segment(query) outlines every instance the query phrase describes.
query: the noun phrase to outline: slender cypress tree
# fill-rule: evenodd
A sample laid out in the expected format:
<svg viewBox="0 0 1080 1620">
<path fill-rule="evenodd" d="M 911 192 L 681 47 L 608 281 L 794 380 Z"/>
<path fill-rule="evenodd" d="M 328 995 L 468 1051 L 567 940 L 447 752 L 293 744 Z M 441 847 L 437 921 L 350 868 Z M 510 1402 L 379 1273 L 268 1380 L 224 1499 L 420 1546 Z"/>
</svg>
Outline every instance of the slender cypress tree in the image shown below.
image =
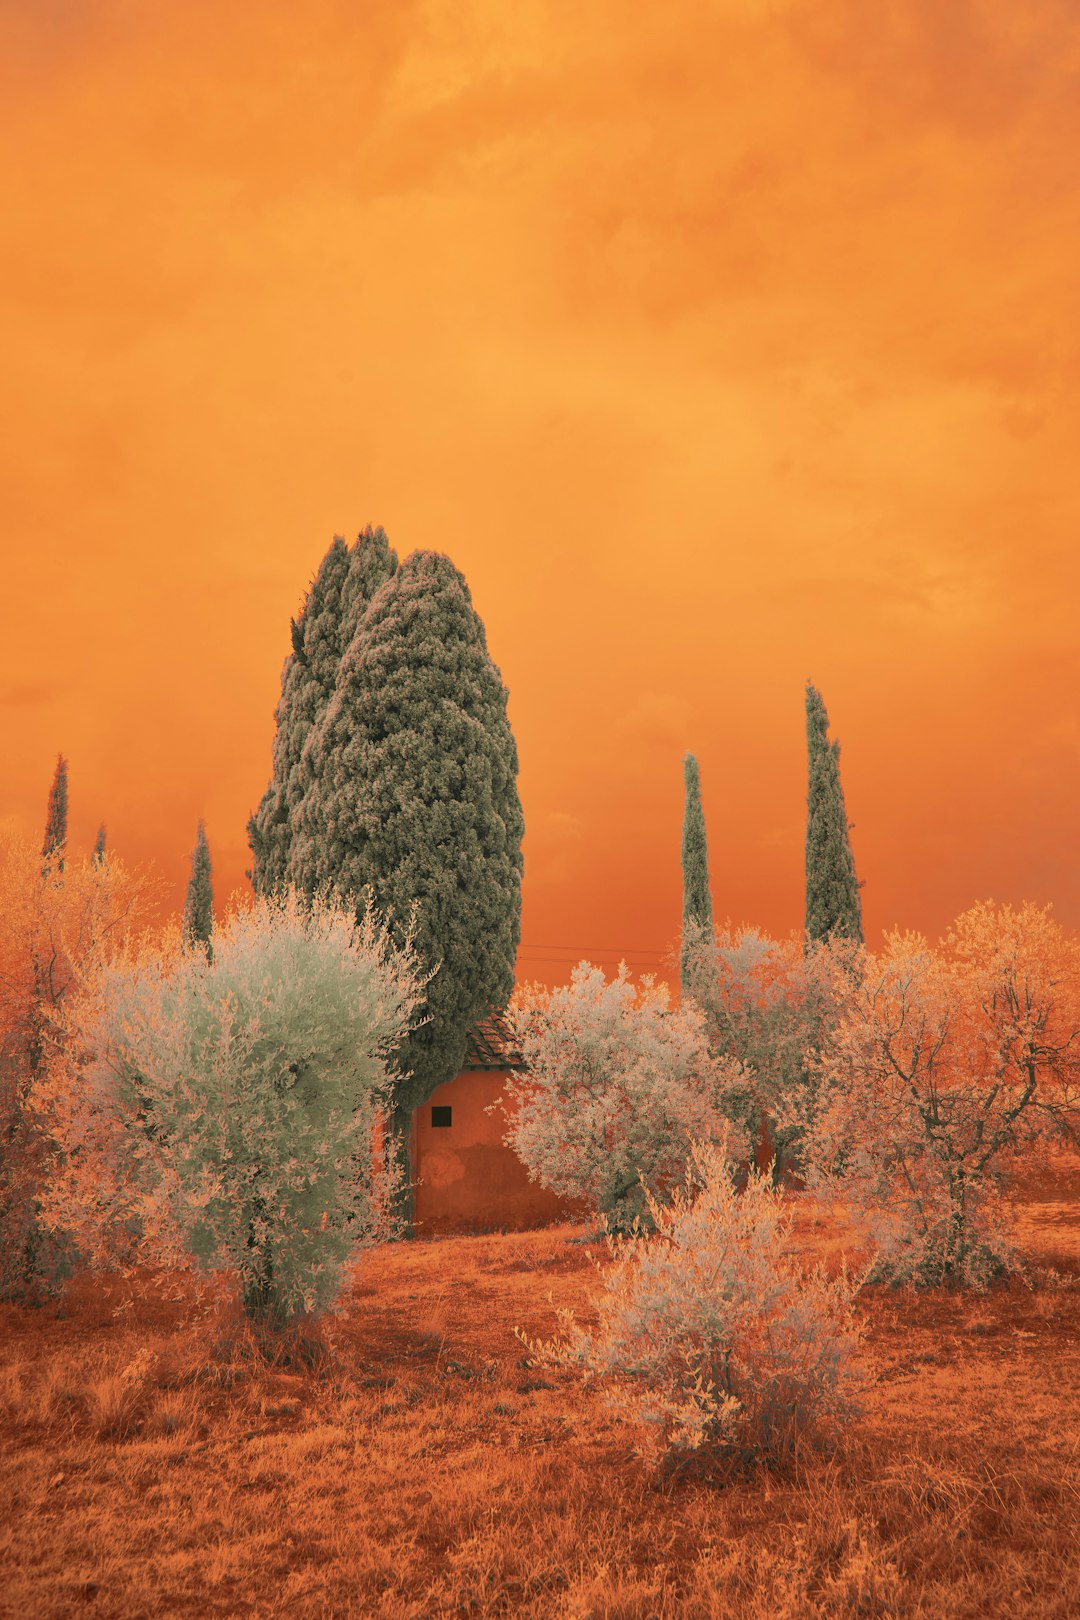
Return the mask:
<svg viewBox="0 0 1080 1620">
<path fill-rule="evenodd" d="M 96 864 L 102 865 L 105 860 L 106 829 L 103 822 L 99 828 L 93 852 L 92 858 Z"/>
<path fill-rule="evenodd" d="M 682 845 L 683 899 L 682 940 L 680 968 L 683 994 L 691 994 L 692 961 L 703 940 L 711 937 L 713 922 L 705 824 L 701 800 L 699 768 L 696 757 L 688 753 L 684 758 L 684 778 L 685 794 Z"/>
<path fill-rule="evenodd" d="M 48 800 L 46 824 L 42 849 L 43 869 L 47 874 L 54 866 L 61 873 L 64 868 L 64 857 L 67 839 L 68 802 L 67 761 L 59 754 Z"/>
<path fill-rule="evenodd" d="M 45 829 L 42 848 L 42 880 L 47 883 L 53 874 L 63 874 L 67 835 L 68 806 L 67 762 L 59 753 L 48 798 Z M 28 1015 L 29 1023 L 27 1046 L 29 1072 L 36 1078 L 43 1070 L 46 1050 L 47 1014 L 46 969 L 35 948 L 33 954 L 33 976 L 34 986 Z"/>
<path fill-rule="evenodd" d="M 189 946 L 204 945 L 208 957 L 212 959 L 213 905 L 210 856 L 203 820 L 199 820 L 197 838 L 191 861 L 191 869 L 183 912 L 182 925 L 184 937 Z"/>
<path fill-rule="evenodd" d="M 312 778 L 308 744 L 333 695 L 341 658 L 370 597 L 398 565 L 382 530 L 367 526 L 350 550 L 341 536 L 335 536 L 311 584 L 298 619 L 291 621 L 292 652 L 283 665 L 281 695 L 275 714 L 276 730 L 273 746 L 271 779 L 260 805 L 248 823 L 248 836 L 254 859 L 250 877 L 257 892 L 264 893 L 291 880 L 307 888 L 305 861 L 295 848 L 299 812 Z"/>
<path fill-rule="evenodd" d="M 429 1020 L 413 1031 L 399 1053 L 391 1122 L 399 1158 L 407 1171 L 411 1111 L 460 1070 L 469 1031 L 478 1019 L 505 1006 L 513 986 L 520 922 L 523 819 L 517 788 L 518 755 L 507 715 L 507 695 L 464 579 L 447 556 L 423 550 L 412 554 L 376 593 L 341 664 L 336 692 L 312 745 L 313 784 L 302 809 L 310 880 L 329 883 L 361 905 L 366 890 L 377 907 L 389 913 L 400 940 L 415 912 L 414 946 L 426 971 L 434 971 L 421 1015 Z"/>
<path fill-rule="evenodd" d="M 849 837 L 851 825 L 847 820 L 839 769 L 839 742 L 828 742 L 828 716 L 820 694 L 808 680 L 806 688 L 806 712 L 808 755 L 808 806 L 805 861 L 806 879 L 805 944 L 835 936 L 862 941 L 861 899 Z"/>
</svg>

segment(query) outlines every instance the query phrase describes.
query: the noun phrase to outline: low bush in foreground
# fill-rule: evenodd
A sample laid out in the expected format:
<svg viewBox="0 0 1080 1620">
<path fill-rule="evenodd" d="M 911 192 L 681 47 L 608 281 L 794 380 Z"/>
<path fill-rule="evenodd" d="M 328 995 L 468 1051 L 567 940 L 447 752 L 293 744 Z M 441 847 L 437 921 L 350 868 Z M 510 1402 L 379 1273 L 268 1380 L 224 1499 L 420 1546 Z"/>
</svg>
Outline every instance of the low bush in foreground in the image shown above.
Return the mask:
<svg viewBox="0 0 1080 1620">
<path fill-rule="evenodd" d="M 751 1172 L 744 1191 L 738 1194 L 724 1147 L 694 1142 L 685 1183 L 664 1206 L 644 1189 L 655 1232 L 608 1236 L 613 1265 L 600 1269 L 605 1290 L 596 1302 L 599 1324 L 591 1331 L 578 1325 L 571 1309 L 557 1312 L 568 1332 L 564 1340 L 531 1340 L 516 1329 L 532 1355 L 546 1365 L 576 1367 L 607 1384 L 610 1404 L 651 1429 L 652 1442 L 643 1449 L 672 1465 L 704 1450 L 732 1458 L 777 1460 L 791 1453 L 798 1437 L 830 1439 L 857 1409 L 857 1392 L 867 1379 L 857 1354 L 862 1331 L 852 1308 L 861 1280 L 842 1271 L 831 1280 L 822 1264 L 806 1272 L 787 1246 L 792 1220 L 767 1173 Z"/>
</svg>

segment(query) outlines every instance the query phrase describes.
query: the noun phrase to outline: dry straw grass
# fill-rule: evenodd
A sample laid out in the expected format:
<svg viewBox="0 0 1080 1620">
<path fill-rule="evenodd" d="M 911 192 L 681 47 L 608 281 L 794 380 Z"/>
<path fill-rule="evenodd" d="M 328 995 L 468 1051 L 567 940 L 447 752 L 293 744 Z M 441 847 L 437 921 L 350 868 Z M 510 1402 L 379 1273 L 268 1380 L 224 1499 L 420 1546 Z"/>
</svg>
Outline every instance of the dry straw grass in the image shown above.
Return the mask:
<svg viewBox="0 0 1080 1620">
<path fill-rule="evenodd" d="M 23 1617 L 134 1616 L 529 1616 L 584 1620 L 881 1615 L 927 1620 L 995 1615 L 1066 1620 L 1080 1599 L 1078 1450 L 1080 1446 L 1080 1170 L 1069 1164 L 1019 1186 L 1018 1230 L 1033 1276 L 976 1298 L 871 1288 L 859 1303 L 877 1376 L 863 1414 L 831 1452 L 800 1448 L 788 1466 L 663 1479 L 634 1456 L 639 1435 L 569 1373 L 528 1368 L 512 1328 L 548 1336 L 559 1304 L 586 1316 L 596 1278 L 577 1228 L 385 1246 L 364 1261 L 343 1316 L 320 1334 L 309 1327 L 271 1353 L 233 1318 L 146 1290 L 135 1296 L 84 1278 L 72 1287 L 63 1314 L 7 1308 L 0 1315 L 0 1469 L 7 1511 L 0 1513 L 0 1614 Z M 841 1213 L 802 1200 L 793 1238 L 808 1261 L 837 1259 L 850 1238 Z"/>
</svg>

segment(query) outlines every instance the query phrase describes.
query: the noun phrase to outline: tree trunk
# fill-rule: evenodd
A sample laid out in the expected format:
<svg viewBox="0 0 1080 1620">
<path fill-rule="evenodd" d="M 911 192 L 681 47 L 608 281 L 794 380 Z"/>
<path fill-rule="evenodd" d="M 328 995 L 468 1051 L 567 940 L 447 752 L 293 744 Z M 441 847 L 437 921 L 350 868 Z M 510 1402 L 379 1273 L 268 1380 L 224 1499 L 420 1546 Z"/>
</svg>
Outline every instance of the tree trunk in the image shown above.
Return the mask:
<svg viewBox="0 0 1080 1620">
<path fill-rule="evenodd" d="M 260 1247 L 255 1225 L 263 1217 L 265 1210 L 261 1198 L 255 1197 L 248 1226 L 247 1247 L 251 1256 L 243 1278 L 243 1303 L 245 1314 L 251 1322 L 263 1326 L 280 1325 L 282 1314 L 276 1294 L 271 1244 L 266 1239 Z"/>
<path fill-rule="evenodd" d="M 397 1102 L 390 1111 L 389 1122 L 394 1163 L 401 1169 L 402 1181 L 395 1203 L 395 1210 L 401 1224 L 398 1236 L 403 1239 L 411 1238 L 414 1234 L 413 1171 L 411 1145 L 413 1109 Z"/>
</svg>

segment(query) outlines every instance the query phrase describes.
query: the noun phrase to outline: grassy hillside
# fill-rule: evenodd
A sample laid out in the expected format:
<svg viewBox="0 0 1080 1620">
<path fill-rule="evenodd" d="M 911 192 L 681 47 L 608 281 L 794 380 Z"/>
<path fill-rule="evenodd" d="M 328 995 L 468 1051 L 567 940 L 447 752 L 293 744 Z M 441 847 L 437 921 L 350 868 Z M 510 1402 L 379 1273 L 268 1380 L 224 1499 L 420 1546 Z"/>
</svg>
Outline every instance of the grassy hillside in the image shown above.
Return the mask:
<svg viewBox="0 0 1080 1620">
<path fill-rule="evenodd" d="M 164 1280 L 114 1287 L 79 1278 L 61 1309 L 0 1311 L 0 1477 L 9 1511 L 0 1512 L 0 1614 L 16 1616 L 344 1616 L 520 1615 L 632 1620 L 736 1614 L 749 1620 L 798 1615 L 1066 1617 L 1079 1603 L 1080 1172 L 1074 1159 L 1016 1182 L 1018 1228 L 1035 1286 L 1015 1282 L 980 1299 L 868 1289 L 861 1304 L 879 1377 L 864 1414 L 835 1455 L 800 1454 L 786 1474 L 657 1477 L 635 1456 L 636 1431 L 611 1416 L 598 1393 L 527 1364 L 513 1325 L 548 1338 L 556 1326 L 551 1301 L 581 1308 L 596 1280 L 581 1227 L 389 1245 L 363 1261 L 342 1317 L 291 1361 L 265 1366 L 227 1310 Z M 808 1259 L 851 1246 L 843 1214 L 798 1195 L 797 1243 Z"/>
</svg>

